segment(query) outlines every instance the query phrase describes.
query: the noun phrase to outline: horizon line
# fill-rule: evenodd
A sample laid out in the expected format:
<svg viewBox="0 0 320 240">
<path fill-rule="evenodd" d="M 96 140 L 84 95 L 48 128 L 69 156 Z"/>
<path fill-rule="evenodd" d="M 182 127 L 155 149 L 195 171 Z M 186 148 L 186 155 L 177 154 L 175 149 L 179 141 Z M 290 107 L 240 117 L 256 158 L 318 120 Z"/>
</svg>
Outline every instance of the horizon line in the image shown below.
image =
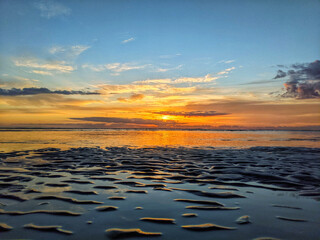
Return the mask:
<svg viewBox="0 0 320 240">
<path fill-rule="evenodd" d="M 0 131 L 7 130 L 154 130 L 159 131 L 157 130 L 176 131 L 320 131 L 320 127 L 319 129 L 304 129 L 294 128 L 290 129 L 290 127 L 269 128 L 241 128 L 237 129 L 233 128 L 234 129 L 227 128 L 213 129 L 215 128 L 210 129 L 206 128 L 207 129 L 197 128 L 83 128 L 79 127 L 75 128 L 51 127 L 50 128 L 34 127 L 0 127 Z"/>
</svg>

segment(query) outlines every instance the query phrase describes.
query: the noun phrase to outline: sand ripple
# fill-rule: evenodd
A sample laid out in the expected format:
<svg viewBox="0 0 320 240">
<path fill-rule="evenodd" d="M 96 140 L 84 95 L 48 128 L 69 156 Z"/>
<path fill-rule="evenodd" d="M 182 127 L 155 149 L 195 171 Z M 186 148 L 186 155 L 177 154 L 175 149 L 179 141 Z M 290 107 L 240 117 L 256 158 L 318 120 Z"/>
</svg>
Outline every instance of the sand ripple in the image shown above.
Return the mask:
<svg viewBox="0 0 320 240">
<path fill-rule="evenodd" d="M 109 228 L 111 229 L 107 229 L 106 232 L 109 237 L 113 239 L 123 238 L 134 237 L 155 237 L 160 236 L 163 234 L 159 232 L 145 232 L 140 229 L 135 228 L 131 229 Z"/>
</svg>

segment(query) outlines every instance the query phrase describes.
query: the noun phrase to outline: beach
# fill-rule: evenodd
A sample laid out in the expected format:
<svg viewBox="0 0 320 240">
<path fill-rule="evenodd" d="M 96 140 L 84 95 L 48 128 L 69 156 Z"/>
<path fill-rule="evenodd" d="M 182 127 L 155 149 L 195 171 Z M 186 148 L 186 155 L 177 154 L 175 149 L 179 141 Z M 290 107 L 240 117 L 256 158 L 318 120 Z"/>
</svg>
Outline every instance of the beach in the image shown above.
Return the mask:
<svg viewBox="0 0 320 240">
<path fill-rule="evenodd" d="M 171 240 L 320 240 L 320 44 L 320 0 L 297 1 L 209 0 L 169 0 L 103 0 L 81 1 L 45 0 L 1 0 L 0 8 L 0 240 L 127 240 L 150 239 Z"/>
<path fill-rule="evenodd" d="M 238 148 L 206 146 L 165 146 L 141 147 L 120 146 L 68 147 L 64 149 L 51 147 L 16 151 L 0 152 L 0 207 L 1 239 L 139 239 L 143 237 L 147 239 L 293 239 L 316 239 L 320 236 L 319 225 L 320 210 L 319 205 L 320 194 L 319 190 L 320 170 L 319 149 L 314 147 L 291 147 L 257 146 L 245 148 Z"/>
</svg>

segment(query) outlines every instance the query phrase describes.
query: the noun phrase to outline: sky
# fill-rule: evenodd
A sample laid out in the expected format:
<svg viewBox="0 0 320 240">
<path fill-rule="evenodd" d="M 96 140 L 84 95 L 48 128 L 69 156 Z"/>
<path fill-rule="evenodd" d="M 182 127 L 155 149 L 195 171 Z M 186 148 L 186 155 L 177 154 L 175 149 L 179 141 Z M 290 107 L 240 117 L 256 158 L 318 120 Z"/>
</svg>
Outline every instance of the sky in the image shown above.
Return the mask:
<svg viewBox="0 0 320 240">
<path fill-rule="evenodd" d="M 320 129 L 320 2 L 316 0 L 272 0 L 268 1 L 242 0 L 66 0 L 0 0 L 0 127 L 54 128 L 149 128 L 200 129 Z"/>
</svg>

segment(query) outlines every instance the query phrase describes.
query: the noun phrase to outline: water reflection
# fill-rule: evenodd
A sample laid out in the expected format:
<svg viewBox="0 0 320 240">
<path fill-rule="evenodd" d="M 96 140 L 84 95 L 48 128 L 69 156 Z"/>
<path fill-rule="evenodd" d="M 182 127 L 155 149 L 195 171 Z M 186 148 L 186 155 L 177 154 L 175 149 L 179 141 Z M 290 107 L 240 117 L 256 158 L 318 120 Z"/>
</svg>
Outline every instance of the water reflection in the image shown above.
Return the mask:
<svg viewBox="0 0 320 240">
<path fill-rule="evenodd" d="M 255 146 L 281 146 L 304 147 L 318 147 L 318 143 L 320 139 L 320 132 L 288 131 L 167 131 L 163 130 L 159 131 L 141 130 L 85 130 L 38 130 L 0 131 L 0 150 L 5 152 L 19 150 L 26 150 L 50 147 L 55 147 L 65 149 L 72 147 L 91 147 L 98 146 L 102 147 L 111 146 L 122 146 L 143 147 L 164 146 L 176 147 L 178 146 L 201 147 L 226 147 L 245 148 Z"/>
</svg>

